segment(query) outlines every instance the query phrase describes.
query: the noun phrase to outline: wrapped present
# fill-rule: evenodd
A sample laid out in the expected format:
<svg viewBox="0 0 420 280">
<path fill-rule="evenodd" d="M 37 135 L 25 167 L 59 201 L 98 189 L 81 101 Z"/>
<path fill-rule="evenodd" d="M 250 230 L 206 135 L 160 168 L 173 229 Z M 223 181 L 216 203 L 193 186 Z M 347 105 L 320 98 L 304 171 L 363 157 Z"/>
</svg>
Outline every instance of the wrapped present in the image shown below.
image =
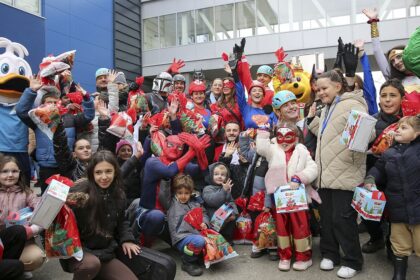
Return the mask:
<svg viewBox="0 0 420 280">
<path fill-rule="evenodd" d="M 60 114 L 59 110 L 57 106 L 49 105 L 44 104 L 36 108 L 29 111 L 29 116 L 39 129 L 51 140 L 53 139 L 53 136 L 60 121 Z"/>
<path fill-rule="evenodd" d="M 39 226 L 45 229 L 49 228 L 49 227 L 66 201 L 69 190 L 69 186 L 56 180 L 52 180 L 49 185 L 47 189 L 42 196 L 41 200 L 37 206 L 34 211 L 30 222 Z"/>
<path fill-rule="evenodd" d="M 215 231 L 219 232 L 227 218 L 233 213 L 233 209 L 231 205 L 229 204 L 223 204 L 223 205 L 217 209 L 213 215 L 213 216 L 210 221 L 211 226 Z"/>
<path fill-rule="evenodd" d="M 247 198 L 240 197 L 235 200 L 235 202 L 242 210 L 239 216 L 236 220 L 236 226 L 234 230 L 233 241 L 236 244 L 252 244 L 253 236 L 252 220 L 250 216 L 247 212 Z"/>
<path fill-rule="evenodd" d="M 348 120 L 340 139 L 340 143 L 347 146 L 351 150 L 359 152 L 366 152 L 370 138 L 374 130 L 375 125 L 377 120 L 373 117 L 366 113 L 357 111 L 352 109 L 349 115 Z"/>
<path fill-rule="evenodd" d="M 278 187 L 274 194 L 274 198 L 276 206 L 276 213 L 288 213 L 300 211 L 304 210 L 308 210 L 308 205 L 306 195 L 305 187 L 302 183 L 297 189 L 291 189 L 289 185 L 286 185 Z"/>
<path fill-rule="evenodd" d="M 150 149 L 151 147 L 151 151 L 155 156 L 159 156 L 162 154 L 163 146 L 166 145 L 166 138 L 165 134 L 161 131 L 157 130 L 159 131 L 152 132 L 151 137 L 151 144 Z"/>
<path fill-rule="evenodd" d="M 25 207 L 16 212 L 10 212 L 6 219 L 5 220 L 6 227 L 9 227 L 15 225 L 24 225 L 22 226 L 28 225 L 33 214 L 33 210 L 29 207 Z"/>
<path fill-rule="evenodd" d="M 264 191 L 259 191 L 250 197 L 250 200 L 248 206 L 248 210 L 253 211 L 262 211 L 264 207 L 265 194 Z"/>
<path fill-rule="evenodd" d="M 379 191 L 374 187 L 371 191 L 361 187 L 356 187 L 351 204 L 352 206 L 364 219 L 376 221 L 380 221 L 385 207 L 386 202 L 386 198 L 383 192 Z"/>
<path fill-rule="evenodd" d="M 107 132 L 120 138 L 127 139 L 128 139 L 132 138 L 134 130 L 133 125 L 133 120 L 131 116 L 130 116 L 125 112 L 119 112 L 119 113 L 112 116 L 111 123 L 109 127 L 108 129 L 107 127 Z"/>
<path fill-rule="evenodd" d="M 65 204 L 61 209 L 57 216 L 52 223 L 45 232 L 45 249 L 47 257 L 69 258 L 73 257 L 80 261 L 83 257 L 83 253 L 78 229 L 76 219 L 72 210 Z"/>
<path fill-rule="evenodd" d="M 201 135 L 205 133 L 205 125 L 204 127 L 202 116 L 199 114 L 197 114 L 190 110 L 186 109 L 178 113 L 178 117 L 181 123 L 181 125 L 183 132 L 184 132 Z"/>
<path fill-rule="evenodd" d="M 222 235 L 215 231 L 211 229 L 201 229 L 201 225 L 203 222 L 203 211 L 201 207 L 198 207 L 191 210 L 184 216 L 184 220 L 197 230 L 199 230 L 201 235 L 204 236 L 206 243 L 204 250 L 204 261 L 206 268 L 209 268 L 211 264 L 212 264 L 238 256 L 238 255 L 233 249 L 231 245 L 226 241 Z"/>
<path fill-rule="evenodd" d="M 414 92 L 407 93 L 407 91 L 401 103 L 401 108 L 404 116 L 415 116 L 420 113 L 420 93 L 416 91 L 412 91 Z"/>
<path fill-rule="evenodd" d="M 254 241 L 254 245 L 258 250 L 269 249 L 277 249 L 277 236 L 275 220 L 270 212 L 261 212 L 257 217 L 255 221 L 253 237 Z"/>
</svg>

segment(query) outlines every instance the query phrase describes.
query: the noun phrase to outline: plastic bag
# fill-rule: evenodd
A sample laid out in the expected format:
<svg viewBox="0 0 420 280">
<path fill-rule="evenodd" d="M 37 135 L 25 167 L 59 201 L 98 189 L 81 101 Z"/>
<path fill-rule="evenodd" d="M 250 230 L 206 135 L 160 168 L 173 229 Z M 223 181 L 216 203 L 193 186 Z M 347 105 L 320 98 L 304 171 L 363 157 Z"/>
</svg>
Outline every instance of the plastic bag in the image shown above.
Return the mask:
<svg viewBox="0 0 420 280">
<path fill-rule="evenodd" d="M 415 116 L 420 113 L 420 94 L 416 91 L 414 91 L 410 93 L 406 93 L 406 94 L 401 103 L 401 108 L 403 112 L 403 116 Z"/>
<path fill-rule="evenodd" d="M 53 139 L 53 136 L 60 121 L 60 116 L 58 106 L 48 105 L 45 104 L 29 111 L 29 116 L 39 129 L 51 140 Z"/>
<path fill-rule="evenodd" d="M 382 132 L 376 139 L 373 144 L 371 149 L 372 153 L 376 155 L 380 155 L 384 153 L 392 144 L 393 142 L 393 138 L 392 133 L 393 135 L 396 131 L 398 127 L 398 123 L 393 123 L 395 124 L 392 124 L 382 131 Z"/>
<path fill-rule="evenodd" d="M 197 230 L 200 230 L 200 234 L 205 237 L 206 244 L 204 250 L 204 261 L 206 268 L 209 268 L 211 264 L 212 264 L 238 256 L 238 255 L 224 238 L 221 234 L 211 229 L 201 230 L 201 223 L 203 223 L 203 209 L 198 207 L 191 210 L 184 216 L 184 220 Z"/>
<path fill-rule="evenodd" d="M 166 141 L 166 138 L 165 134 L 161 131 L 156 131 L 151 134 L 151 149 L 152 153 L 156 156 L 160 156 L 162 154 L 163 146 L 164 146 Z"/>
<path fill-rule="evenodd" d="M 239 215 L 239 216 L 236 220 L 236 226 L 234 230 L 233 241 L 236 244 L 252 244 L 253 236 L 252 220 L 250 216 L 247 212 L 246 210 L 247 198 L 244 198 L 240 197 L 235 200 L 235 202 L 242 210 L 242 211 Z"/>
<path fill-rule="evenodd" d="M 205 133 L 205 129 L 201 115 L 197 114 L 190 110 L 186 109 L 178 113 L 178 117 L 181 123 L 182 131 L 184 132 L 201 135 Z"/>
<path fill-rule="evenodd" d="M 66 205 L 64 205 L 53 222 L 50 226 L 45 232 L 45 249 L 47 257 L 69 258 L 73 257 L 80 261 L 83 257 L 83 253 L 78 229 L 76 219 L 72 210 Z"/>
<path fill-rule="evenodd" d="M 128 139 L 132 138 L 134 129 L 133 126 L 133 119 L 125 112 L 119 112 L 119 113 L 112 116 L 111 123 L 109 128 L 107 128 L 107 132 L 120 138 L 127 139 Z"/>
<path fill-rule="evenodd" d="M 275 221 L 270 212 L 263 212 L 256 217 L 254 228 L 254 244 L 258 250 L 269 249 L 277 249 L 277 239 L 276 226 Z"/>
<path fill-rule="evenodd" d="M 265 193 L 263 191 L 259 191 L 250 197 L 250 200 L 248 206 L 248 210 L 253 211 L 262 211 L 264 208 Z"/>
</svg>

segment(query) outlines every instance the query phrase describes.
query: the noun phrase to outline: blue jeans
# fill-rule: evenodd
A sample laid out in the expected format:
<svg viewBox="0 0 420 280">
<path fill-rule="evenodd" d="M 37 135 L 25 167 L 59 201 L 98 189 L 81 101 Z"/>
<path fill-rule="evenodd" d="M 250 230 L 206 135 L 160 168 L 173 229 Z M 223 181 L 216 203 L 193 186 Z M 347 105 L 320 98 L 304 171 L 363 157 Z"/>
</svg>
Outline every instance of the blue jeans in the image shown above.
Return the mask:
<svg viewBox="0 0 420 280">
<path fill-rule="evenodd" d="M 146 235 L 152 236 L 156 236 L 156 237 L 162 233 L 164 229 L 165 225 L 165 215 L 162 211 L 158 210 L 147 210 L 139 208 L 140 212 L 140 213 L 138 212 L 137 221 L 141 231 L 142 232 Z M 141 210 L 145 210 L 145 212 L 141 214 Z"/>
<path fill-rule="evenodd" d="M 197 256 L 201 254 L 202 250 L 205 246 L 205 240 L 203 236 L 195 234 L 192 234 L 187 236 L 181 240 L 176 244 L 176 248 L 182 253 L 187 256 L 189 262 L 192 262 L 197 260 Z"/>
</svg>

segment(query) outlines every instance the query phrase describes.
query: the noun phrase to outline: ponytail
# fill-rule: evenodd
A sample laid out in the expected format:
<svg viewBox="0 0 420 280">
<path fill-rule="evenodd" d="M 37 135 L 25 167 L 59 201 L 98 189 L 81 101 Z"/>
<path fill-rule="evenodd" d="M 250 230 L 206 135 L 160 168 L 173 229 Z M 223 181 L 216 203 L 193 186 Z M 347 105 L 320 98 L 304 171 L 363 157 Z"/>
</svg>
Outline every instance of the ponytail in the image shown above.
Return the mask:
<svg viewBox="0 0 420 280">
<path fill-rule="evenodd" d="M 344 93 L 345 92 L 351 91 L 351 90 L 341 70 L 335 69 L 330 71 L 325 72 L 318 76 L 318 79 L 325 78 L 327 78 L 334 82 L 340 83 L 342 86 L 342 87 L 339 93 L 340 95 Z"/>
</svg>

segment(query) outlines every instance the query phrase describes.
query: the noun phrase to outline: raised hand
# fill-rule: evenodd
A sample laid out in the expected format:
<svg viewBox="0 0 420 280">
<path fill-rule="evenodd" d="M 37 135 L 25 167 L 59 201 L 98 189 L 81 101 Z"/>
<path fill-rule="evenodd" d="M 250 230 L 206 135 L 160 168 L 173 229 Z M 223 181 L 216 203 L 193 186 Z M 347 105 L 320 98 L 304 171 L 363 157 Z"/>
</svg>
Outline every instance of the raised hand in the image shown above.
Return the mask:
<svg viewBox="0 0 420 280">
<path fill-rule="evenodd" d="M 178 111 L 179 105 L 179 100 L 176 98 L 174 98 L 170 104 L 168 108 L 169 115 L 172 121 L 176 119 L 177 118 L 176 115 Z"/>
<path fill-rule="evenodd" d="M 349 43 L 344 46 L 343 60 L 347 77 L 354 77 L 355 75 L 356 70 L 358 62 L 358 48 L 356 48 L 353 44 Z"/>
<path fill-rule="evenodd" d="M 41 79 L 39 75 L 33 75 L 33 76 L 29 78 L 30 84 L 30 88 L 33 92 L 37 92 L 42 86 Z"/>
<path fill-rule="evenodd" d="M 141 142 L 139 140 L 136 145 L 136 149 L 137 151 L 135 155 L 135 156 L 138 160 L 144 153 L 144 150 Z"/>
<path fill-rule="evenodd" d="M 99 98 L 98 103 L 97 110 L 101 118 L 108 118 L 110 114 L 109 113 L 108 107 L 104 101 L 100 99 Z"/>
<path fill-rule="evenodd" d="M 224 183 L 222 183 L 222 185 L 223 189 L 227 192 L 231 192 L 232 186 L 233 188 L 233 183 L 231 179 L 229 179 Z"/>
<path fill-rule="evenodd" d="M 229 157 L 234 154 L 234 153 L 237 149 L 238 148 L 238 144 L 234 142 L 230 142 L 232 143 L 228 143 L 226 147 L 225 153 L 225 157 Z"/>
<path fill-rule="evenodd" d="M 172 63 L 167 70 L 168 73 L 173 74 L 178 74 L 180 69 L 185 66 L 185 62 L 181 59 L 176 60 L 176 58 L 174 58 Z"/>
<path fill-rule="evenodd" d="M 114 83 L 115 79 L 117 75 L 117 72 L 115 70 L 111 69 L 110 68 L 108 75 L 108 82 L 110 83 Z"/>
<path fill-rule="evenodd" d="M 363 14 L 365 14 L 369 19 L 370 20 L 378 19 L 378 13 L 376 8 L 366 8 L 362 10 Z"/>
</svg>

